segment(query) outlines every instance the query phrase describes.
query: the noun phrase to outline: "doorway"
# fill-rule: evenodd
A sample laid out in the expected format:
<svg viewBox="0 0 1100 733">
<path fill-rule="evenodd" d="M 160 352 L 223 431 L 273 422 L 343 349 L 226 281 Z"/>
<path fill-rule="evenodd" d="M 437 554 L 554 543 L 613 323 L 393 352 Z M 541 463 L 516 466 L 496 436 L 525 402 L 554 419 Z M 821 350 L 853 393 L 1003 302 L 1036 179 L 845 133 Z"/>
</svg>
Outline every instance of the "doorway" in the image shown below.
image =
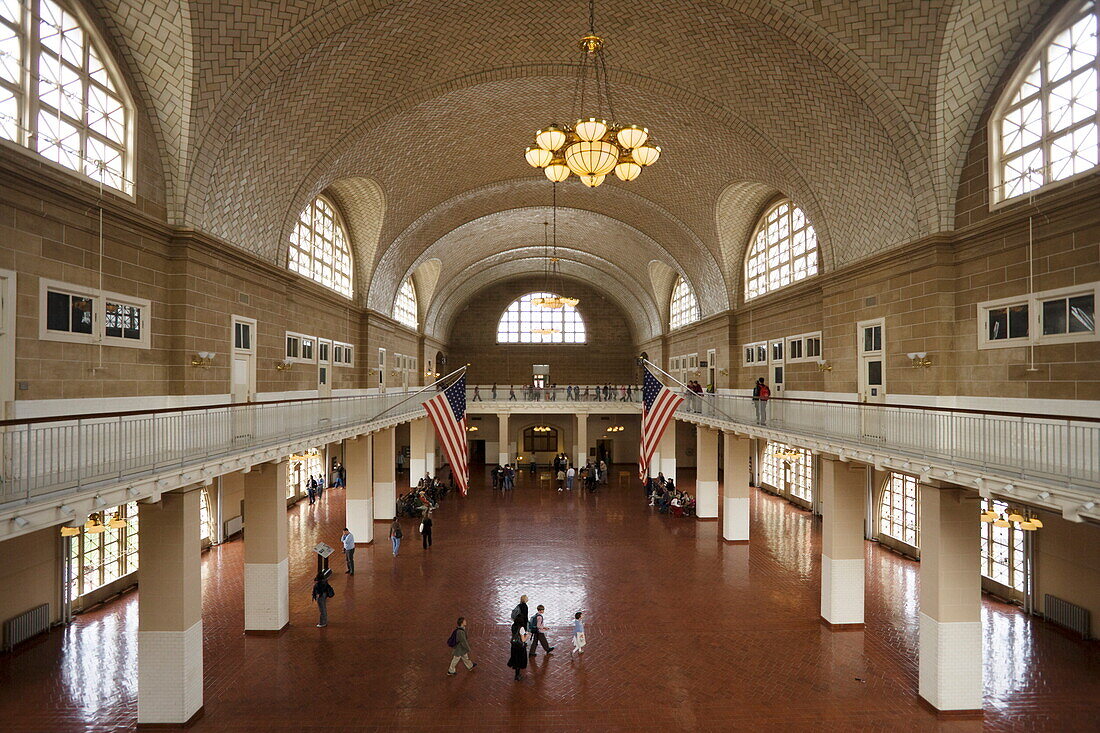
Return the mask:
<svg viewBox="0 0 1100 733">
<path fill-rule="evenodd" d="M 596 458 L 597 462 L 604 461 L 608 467 L 609 472 L 613 464 L 613 455 L 614 441 L 611 439 L 601 439 L 596 439 Z"/>
<path fill-rule="evenodd" d="M 231 354 L 232 363 L 231 374 L 231 401 L 237 403 L 254 402 L 256 378 L 255 345 L 256 320 L 234 315 L 232 321 L 233 340 Z"/>
<path fill-rule="evenodd" d="M 485 464 L 486 458 L 486 440 L 469 440 L 470 448 L 470 463 L 482 465 Z"/>
<path fill-rule="evenodd" d="M 885 404 L 886 396 L 885 369 L 885 318 L 859 322 L 857 326 L 858 352 L 858 382 L 861 419 L 861 431 L 864 438 L 881 441 L 885 439 L 883 432 L 883 410 L 879 405 Z"/>
<path fill-rule="evenodd" d="M 318 397 L 323 398 L 331 397 L 332 391 L 331 379 L 332 375 L 332 342 L 328 340 L 318 339 L 318 370 L 317 374 L 318 382 Z"/>
<path fill-rule="evenodd" d="M 13 415 L 15 392 L 15 332 L 16 272 L 0 269 L 0 420 L 11 419 Z M 5 442 L 0 439 L 0 487 L 12 473 L 9 463 L 10 456 L 5 455 L 3 448 Z"/>
</svg>

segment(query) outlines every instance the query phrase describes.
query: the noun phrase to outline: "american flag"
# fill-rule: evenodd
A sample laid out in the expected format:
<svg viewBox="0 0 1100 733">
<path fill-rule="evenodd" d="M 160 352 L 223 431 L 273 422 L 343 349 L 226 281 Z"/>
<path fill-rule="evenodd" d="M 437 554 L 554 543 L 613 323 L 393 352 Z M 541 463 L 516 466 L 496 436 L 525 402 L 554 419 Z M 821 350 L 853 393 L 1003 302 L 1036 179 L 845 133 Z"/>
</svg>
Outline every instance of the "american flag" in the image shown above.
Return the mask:
<svg viewBox="0 0 1100 733">
<path fill-rule="evenodd" d="M 670 420 L 677 409 L 684 402 L 684 398 L 678 395 L 660 383 L 644 366 L 642 427 L 640 439 L 639 477 L 644 483 L 649 475 L 649 465 Z"/>
<path fill-rule="evenodd" d="M 469 476 L 467 438 L 466 403 L 466 379 L 464 375 L 440 394 L 422 403 L 435 429 L 454 477 L 463 496 L 467 494 Z"/>
</svg>

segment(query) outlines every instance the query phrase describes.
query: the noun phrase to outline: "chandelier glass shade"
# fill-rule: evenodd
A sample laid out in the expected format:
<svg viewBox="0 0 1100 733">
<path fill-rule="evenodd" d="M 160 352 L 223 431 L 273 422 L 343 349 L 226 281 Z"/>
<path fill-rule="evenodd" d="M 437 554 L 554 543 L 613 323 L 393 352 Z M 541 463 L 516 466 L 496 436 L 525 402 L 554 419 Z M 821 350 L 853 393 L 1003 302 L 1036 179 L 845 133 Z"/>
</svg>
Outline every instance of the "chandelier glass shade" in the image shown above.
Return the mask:
<svg viewBox="0 0 1100 733">
<path fill-rule="evenodd" d="M 550 124 L 535 133 L 535 146 L 526 148 L 525 157 L 530 166 L 542 169 L 547 178 L 554 182 L 562 182 L 575 174 L 586 186 L 594 188 L 602 184 L 608 174 L 614 172 L 619 180 L 629 182 L 639 177 L 643 168 L 655 164 L 661 155 L 661 148 L 651 141 L 648 129 L 633 123 L 621 124 L 616 122 L 603 50 L 604 39 L 595 33 L 594 0 L 589 0 L 589 32 L 580 40 L 581 58 L 577 74 L 573 108 L 575 121 L 572 125 Z M 596 116 L 582 116 L 585 111 L 598 112 Z M 589 75 L 594 89 L 589 89 Z"/>
</svg>

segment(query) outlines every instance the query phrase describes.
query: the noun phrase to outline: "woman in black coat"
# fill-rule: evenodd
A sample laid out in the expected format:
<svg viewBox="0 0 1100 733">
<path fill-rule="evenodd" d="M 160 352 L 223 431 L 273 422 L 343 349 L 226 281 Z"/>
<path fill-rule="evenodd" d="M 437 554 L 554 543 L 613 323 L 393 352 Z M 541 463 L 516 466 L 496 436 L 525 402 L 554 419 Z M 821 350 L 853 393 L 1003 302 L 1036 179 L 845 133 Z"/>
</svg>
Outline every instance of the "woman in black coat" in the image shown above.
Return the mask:
<svg viewBox="0 0 1100 733">
<path fill-rule="evenodd" d="M 515 670 L 515 680 L 522 680 L 521 670 L 525 669 L 528 664 L 528 657 L 526 645 L 527 634 L 525 628 L 518 622 L 512 624 L 511 631 L 510 658 L 507 665 Z"/>
</svg>

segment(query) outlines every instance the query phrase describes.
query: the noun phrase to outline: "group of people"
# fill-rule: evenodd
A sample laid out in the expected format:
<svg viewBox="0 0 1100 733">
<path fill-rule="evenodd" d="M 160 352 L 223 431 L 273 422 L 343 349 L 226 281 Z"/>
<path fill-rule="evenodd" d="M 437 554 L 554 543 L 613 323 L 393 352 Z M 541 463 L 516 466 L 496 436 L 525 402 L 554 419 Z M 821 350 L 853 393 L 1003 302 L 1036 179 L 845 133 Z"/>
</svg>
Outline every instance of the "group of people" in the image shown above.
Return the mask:
<svg viewBox="0 0 1100 733">
<path fill-rule="evenodd" d="M 492 485 L 493 489 L 499 489 L 503 491 L 513 490 L 515 487 L 515 480 L 517 472 L 517 467 L 513 464 L 509 463 L 503 465 L 497 464 L 491 471 Z"/>
<path fill-rule="evenodd" d="M 701 413 L 702 409 L 704 389 L 702 385 L 696 380 L 691 380 L 686 383 L 685 396 L 685 402 L 688 410 L 697 413 Z M 713 392 L 713 387 L 709 384 L 706 392 Z"/>
<path fill-rule="evenodd" d="M 432 510 L 438 507 L 439 502 L 454 488 L 440 480 L 437 473 L 436 478 L 426 475 L 420 479 L 417 485 L 397 499 L 396 516 L 417 517 L 422 517 Z"/>
<path fill-rule="evenodd" d="M 342 488 L 346 483 L 346 472 L 343 466 L 338 460 L 334 459 L 330 477 L 327 482 L 323 471 L 316 475 L 310 474 L 305 482 L 306 490 L 310 506 L 322 497 L 325 488 Z"/>
<path fill-rule="evenodd" d="M 606 384 L 602 386 L 588 386 L 566 385 L 565 390 L 565 399 L 571 401 L 590 401 L 601 402 L 614 401 L 629 402 L 634 400 L 639 388 L 633 385 L 614 385 Z M 521 390 L 524 401 L 557 401 L 560 387 L 555 384 L 544 386 L 529 384 L 522 386 Z M 470 402 L 483 401 L 480 386 L 473 386 Z M 507 401 L 518 401 L 516 390 L 513 385 L 509 385 Z M 492 384 L 489 399 L 496 400 L 500 392 L 497 385 Z"/>
<path fill-rule="evenodd" d="M 673 479 L 665 477 L 662 472 L 655 478 L 651 476 L 646 484 L 646 493 L 650 506 L 656 507 L 660 513 L 669 514 L 675 517 L 695 516 L 696 508 L 696 501 L 694 496 L 678 489 Z"/>
</svg>

